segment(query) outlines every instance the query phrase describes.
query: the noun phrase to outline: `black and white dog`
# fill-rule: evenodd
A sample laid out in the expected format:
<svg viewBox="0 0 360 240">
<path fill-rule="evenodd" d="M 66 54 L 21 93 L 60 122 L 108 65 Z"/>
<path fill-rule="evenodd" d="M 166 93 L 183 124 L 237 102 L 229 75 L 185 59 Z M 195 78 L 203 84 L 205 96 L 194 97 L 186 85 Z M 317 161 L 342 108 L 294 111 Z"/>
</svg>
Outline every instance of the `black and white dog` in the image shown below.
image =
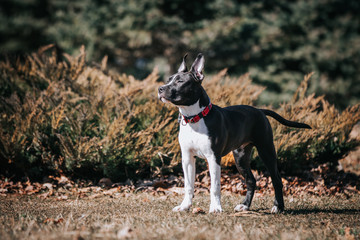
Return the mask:
<svg viewBox="0 0 360 240">
<path fill-rule="evenodd" d="M 273 141 L 272 129 L 266 115 L 273 117 L 283 125 L 299 128 L 312 128 L 306 124 L 289 121 L 283 118 L 275 112 L 244 105 L 233 106 L 222 108 L 212 104 L 207 94 L 201 84 L 204 78 L 203 72 L 204 64 L 204 55 L 199 54 L 188 72 L 185 55 L 177 73 L 171 76 L 166 84 L 158 88 L 158 97 L 164 103 L 170 102 L 179 108 L 180 114 L 180 126 L 179 139 L 182 157 L 182 165 L 184 173 L 185 196 L 181 204 L 175 207 L 172 211 L 186 211 L 191 207 L 194 194 L 195 168 L 195 156 L 207 159 L 211 180 L 211 202 L 209 212 L 222 212 L 220 197 L 221 193 L 220 178 L 221 170 L 220 165 L 221 157 L 232 151 L 235 159 L 237 169 L 245 177 L 247 188 L 247 193 L 244 201 L 235 207 L 234 211 L 244 211 L 249 209 L 254 193 L 256 182 L 250 168 L 250 158 L 253 147 L 256 147 L 260 157 L 270 173 L 275 191 L 275 201 L 271 212 L 276 213 L 284 210 L 284 205 L 281 178 L 277 166 L 277 159 Z"/>
</svg>

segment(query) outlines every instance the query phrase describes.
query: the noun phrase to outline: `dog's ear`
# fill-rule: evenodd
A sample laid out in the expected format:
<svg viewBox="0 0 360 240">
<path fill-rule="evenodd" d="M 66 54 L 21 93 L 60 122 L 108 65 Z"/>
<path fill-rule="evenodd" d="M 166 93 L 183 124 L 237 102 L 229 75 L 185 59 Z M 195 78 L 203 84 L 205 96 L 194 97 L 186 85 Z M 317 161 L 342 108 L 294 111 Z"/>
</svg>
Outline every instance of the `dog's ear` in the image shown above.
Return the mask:
<svg viewBox="0 0 360 240">
<path fill-rule="evenodd" d="M 202 81 L 204 78 L 203 72 L 202 72 L 204 67 L 204 63 L 205 61 L 203 56 L 200 52 L 192 65 L 190 70 L 195 76 L 196 77 L 195 80 L 200 81 Z"/>
<path fill-rule="evenodd" d="M 183 58 L 182 62 L 179 68 L 178 69 L 178 73 L 181 72 L 187 72 L 188 70 L 186 64 L 186 58 L 188 54 L 186 53 Z"/>
</svg>

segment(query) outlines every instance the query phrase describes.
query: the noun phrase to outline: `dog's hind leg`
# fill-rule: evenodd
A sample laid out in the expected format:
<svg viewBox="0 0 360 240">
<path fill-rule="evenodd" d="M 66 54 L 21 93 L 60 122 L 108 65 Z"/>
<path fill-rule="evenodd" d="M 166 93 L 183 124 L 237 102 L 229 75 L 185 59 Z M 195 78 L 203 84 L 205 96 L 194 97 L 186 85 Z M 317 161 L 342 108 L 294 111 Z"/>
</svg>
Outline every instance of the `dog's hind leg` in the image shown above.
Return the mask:
<svg viewBox="0 0 360 240">
<path fill-rule="evenodd" d="M 256 146 L 260 157 L 262 159 L 270 174 L 275 192 L 275 198 L 274 205 L 271 211 L 271 213 L 275 213 L 282 212 L 284 209 L 283 193 L 282 189 L 283 187 L 281 177 L 277 167 L 277 160 L 275 148 L 273 142 L 272 134 L 267 134 L 268 137 L 262 141 L 262 144 Z"/>
<path fill-rule="evenodd" d="M 246 146 L 233 151 L 236 166 L 239 172 L 244 176 L 246 185 L 247 187 L 247 191 L 246 196 L 243 202 L 235 207 L 234 210 L 237 211 L 245 211 L 249 209 L 254 195 L 254 193 L 256 186 L 256 181 L 251 171 L 250 164 L 250 159 L 253 147 L 254 146 L 250 144 Z"/>
</svg>

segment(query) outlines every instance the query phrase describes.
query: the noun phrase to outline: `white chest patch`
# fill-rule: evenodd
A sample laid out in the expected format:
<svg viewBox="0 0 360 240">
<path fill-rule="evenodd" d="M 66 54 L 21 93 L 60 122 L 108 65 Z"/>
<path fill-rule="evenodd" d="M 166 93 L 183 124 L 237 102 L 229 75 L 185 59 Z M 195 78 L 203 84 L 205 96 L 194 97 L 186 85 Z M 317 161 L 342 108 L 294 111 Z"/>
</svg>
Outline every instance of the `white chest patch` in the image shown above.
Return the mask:
<svg viewBox="0 0 360 240">
<path fill-rule="evenodd" d="M 199 122 L 195 123 L 189 123 L 184 126 L 180 124 L 179 141 L 182 151 L 190 151 L 192 154 L 201 158 L 206 158 L 210 155 L 213 155 L 213 152 L 211 148 L 211 141 L 208 135 L 208 130 L 202 118 Z"/>
</svg>

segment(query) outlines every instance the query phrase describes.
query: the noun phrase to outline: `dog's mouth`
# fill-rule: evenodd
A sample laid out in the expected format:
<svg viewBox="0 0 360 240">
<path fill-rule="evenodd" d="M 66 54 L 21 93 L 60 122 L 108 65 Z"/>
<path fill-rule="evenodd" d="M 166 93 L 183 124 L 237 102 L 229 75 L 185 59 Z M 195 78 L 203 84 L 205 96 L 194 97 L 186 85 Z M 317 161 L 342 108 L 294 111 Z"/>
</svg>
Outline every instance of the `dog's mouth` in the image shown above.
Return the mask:
<svg viewBox="0 0 360 240">
<path fill-rule="evenodd" d="M 169 103 L 170 101 L 166 99 L 166 98 L 162 96 L 158 93 L 158 98 L 161 102 L 165 103 Z"/>
<path fill-rule="evenodd" d="M 169 101 L 163 97 L 160 97 L 160 100 L 164 103 L 169 103 Z"/>
</svg>

